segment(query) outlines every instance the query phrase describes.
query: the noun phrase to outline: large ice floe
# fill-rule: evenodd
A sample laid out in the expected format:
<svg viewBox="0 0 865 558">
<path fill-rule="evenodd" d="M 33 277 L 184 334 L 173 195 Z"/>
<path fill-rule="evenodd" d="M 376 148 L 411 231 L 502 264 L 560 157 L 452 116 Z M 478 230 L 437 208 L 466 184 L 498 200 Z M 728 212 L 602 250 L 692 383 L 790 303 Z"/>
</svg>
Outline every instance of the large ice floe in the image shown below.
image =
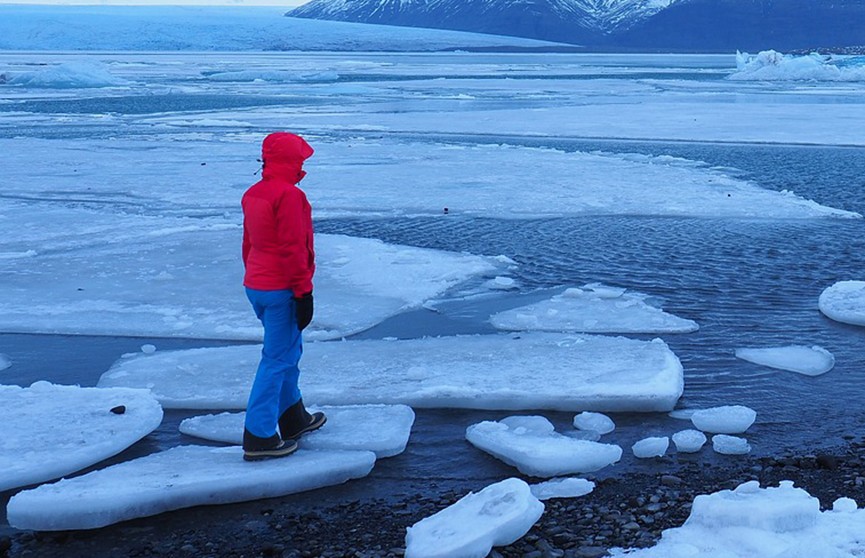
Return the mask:
<svg viewBox="0 0 865 558">
<path fill-rule="evenodd" d="M 0 385 L 0 423 L 3 427 L 3 434 L 0 438 L 0 492 L 10 489 L 55 479 L 80 470 L 121 452 L 157 428 L 162 421 L 163 410 L 149 391 L 120 388 L 103 389 L 56 385 L 41 381 L 27 388 Z"/>
<path fill-rule="evenodd" d="M 112 87 L 128 85 L 128 81 L 113 75 L 107 66 L 101 63 L 85 61 L 61 63 L 57 65 L 44 67 L 36 70 L 12 75 L 7 82 L 11 85 L 18 85 L 33 88 L 55 88 L 59 89 Z"/>
<path fill-rule="evenodd" d="M 489 318 L 494 327 L 505 330 L 529 330 L 595 333 L 682 333 L 696 331 L 699 326 L 693 321 L 677 317 L 646 303 L 647 295 L 627 292 L 623 289 L 597 284 L 591 284 L 578 288 L 570 288 L 548 300 L 498 313 Z"/>
<path fill-rule="evenodd" d="M 788 55 L 772 50 L 766 50 L 754 55 L 737 51 L 736 57 L 737 71 L 728 77 L 733 80 L 776 81 L 865 81 L 865 64 L 847 62 L 851 57 L 833 57 L 814 53 L 807 55 Z"/>
<path fill-rule="evenodd" d="M 826 373 L 834 367 L 835 361 L 834 357 L 830 352 L 819 346 L 810 346 L 792 345 L 783 347 L 759 348 L 740 348 L 735 351 L 736 357 L 756 364 L 778 369 L 795 372 L 810 376 L 816 376 Z"/>
<path fill-rule="evenodd" d="M 713 494 L 696 496 L 692 506 L 690 516 L 683 526 L 665 530 L 660 541 L 655 547 L 644 549 L 612 549 L 612 555 L 633 558 L 692 558 L 696 557 L 735 558 L 853 558 L 862 556 L 865 528 L 865 510 L 857 509 L 856 504 L 846 497 L 836 500 L 832 510 L 820 512 L 820 502 L 802 489 L 794 487 L 792 481 L 782 481 L 778 487 L 761 488 L 755 480 L 741 485 L 734 490 L 724 490 Z"/>
<path fill-rule="evenodd" d="M 8 522 L 15 528 L 45 531 L 97 528 L 122 521 L 192 506 L 230 503 L 280 496 L 338 484 L 368 475 L 375 462 L 375 454 L 363 451 L 319 451 L 299 450 L 288 458 L 264 461 L 252 467 L 242 459 L 242 449 L 237 446 L 218 448 L 199 446 L 179 446 L 168 450 L 118 464 L 71 479 L 66 479 L 19 493 L 10 500 L 7 509 Z"/>
<path fill-rule="evenodd" d="M 508 545 L 522 538 L 543 514 L 544 506 L 532 493 L 529 486 L 520 479 L 510 478 L 491 485 L 476 493 L 470 493 L 449 507 L 420 521 L 407 529 L 405 558 L 485 558 L 494 546 Z"/>
<path fill-rule="evenodd" d="M 865 281 L 840 281 L 825 289 L 821 294 L 818 302 L 820 311 L 829 318 L 839 322 L 855 325 L 865 326 Z"/>
<path fill-rule="evenodd" d="M 373 340 L 306 343 L 299 381 L 307 403 L 320 405 L 405 404 L 413 407 L 534 410 L 670 411 L 683 391 L 683 367 L 676 356 L 662 340 L 645 341 L 614 337 L 538 333 L 479 335 L 399 340 Z M 118 360 L 100 379 L 97 385 L 149 388 L 166 408 L 244 409 L 260 355 L 260 346 L 251 345 L 138 354 Z"/>
<path fill-rule="evenodd" d="M 570 474 L 597 471 L 620 460 L 623 449 L 615 445 L 575 439 L 555 432 L 554 426 L 546 418 L 539 416 L 513 416 L 497 421 L 486 421 L 467 427 L 466 438 L 471 444 L 512 466 L 527 475 L 548 478 Z"/>
<path fill-rule="evenodd" d="M 321 429 L 303 436 L 300 440 L 301 449 L 326 450 L 365 450 L 374 452 L 378 458 L 393 456 L 403 452 L 408 442 L 415 415 L 410 407 L 403 405 L 358 405 L 341 407 L 326 406 L 322 407 L 310 406 L 310 412 L 321 411 L 327 415 L 327 423 Z M 215 415 L 207 415 L 192 417 L 182 421 L 179 428 L 181 432 L 187 435 L 238 445 L 242 443 L 245 413 L 223 413 Z"/>
</svg>

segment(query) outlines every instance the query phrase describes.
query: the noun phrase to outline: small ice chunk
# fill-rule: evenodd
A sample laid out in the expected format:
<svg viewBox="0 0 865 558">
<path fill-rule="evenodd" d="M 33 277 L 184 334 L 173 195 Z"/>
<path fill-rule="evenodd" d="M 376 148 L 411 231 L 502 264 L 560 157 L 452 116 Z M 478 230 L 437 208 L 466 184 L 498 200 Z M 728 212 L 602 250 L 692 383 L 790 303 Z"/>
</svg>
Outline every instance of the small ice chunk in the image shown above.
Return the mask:
<svg viewBox="0 0 865 558">
<path fill-rule="evenodd" d="M 844 323 L 865 326 L 865 281 L 840 281 L 827 288 L 821 293 L 818 304 L 821 312 L 831 319 Z"/>
<path fill-rule="evenodd" d="M 510 290 L 515 289 L 519 286 L 513 278 L 504 276 L 496 276 L 495 278 L 490 280 L 485 283 L 486 287 L 491 289 L 498 290 Z"/>
<path fill-rule="evenodd" d="M 676 409 L 669 412 L 668 415 L 669 417 L 680 420 L 686 420 L 690 421 L 696 409 Z"/>
<path fill-rule="evenodd" d="M 571 477 L 569 478 L 563 478 L 553 479 L 541 483 L 530 485 L 532 493 L 540 500 L 546 500 L 554 498 L 574 498 L 589 494 L 593 491 L 595 484 L 585 479 Z"/>
<path fill-rule="evenodd" d="M 718 434 L 712 437 L 713 448 L 715 452 L 727 455 L 743 455 L 749 453 L 751 448 L 746 439 L 739 437 L 722 434 Z"/>
<path fill-rule="evenodd" d="M 7 355 L 0 353 L 0 371 L 10 368 L 12 365 L 12 361 Z"/>
<path fill-rule="evenodd" d="M 466 432 L 467 440 L 480 449 L 519 469 L 523 474 L 540 477 L 552 477 L 577 473 L 596 471 L 618 461 L 621 457 L 622 451 L 619 446 L 575 439 L 556 433 L 550 423 L 542 417 L 510 417 L 500 422 L 486 421 L 469 426 Z"/>
<path fill-rule="evenodd" d="M 850 498 L 846 497 L 842 497 L 835 500 L 833 504 L 832 510 L 833 512 L 846 513 L 853 512 L 857 511 L 858 507 L 857 502 Z"/>
<path fill-rule="evenodd" d="M 831 353 L 822 347 L 814 345 L 810 347 L 798 345 L 770 348 L 745 348 L 737 349 L 735 353 L 736 357 L 756 364 L 778 369 L 795 372 L 810 376 L 816 376 L 826 373 L 834 367 L 835 359 Z"/>
<path fill-rule="evenodd" d="M 605 414 L 594 412 L 582 412 L 574 417 L 573 422 L 574 427 L 581 430 L 585 430 L 594 431 L 601 435 L 612 432 L 615 428 L 615 424 L 613 420 Z"/>
<path fill-rule="evenodd" d="M 157 349 L 155 345 L 151 344 L 145 344 L 140 347 L 142 353 L 149 354 L 153 354 Z"/>
<path fill-rule="evenodd" d="M 722 406 L 695 411 L 690 419 L 695 427 L 704 432 L 723 434 L 735 434 L 744 432 L 755 422 L 757 412 L 745 406 L 736 405 L 732 406 Z"/>
<path fill-rule="evenodd" d="M 816 522 L 819 511 L 819 500 L 810 496 L 806 491 L 793 487 L 791 481 L 782 481 L 779 487 L 762 489 L 755 491 L 736 491 L 726 490 L 710 495 L 700 495 L 695 498 L 687 525 L 698 525 L 712 529 L 735 527 L 748 527 L 774 533 L 785 533 L 799 531 L 813 526 Z"/>
<path fill-rule="evenodd" d="M 666 452 L 669 445 L 669 437 L 649 437 L 638 441 L 631 447 L 635 457 L 642 459 L 654 457 L 662 457 Z"/>
<path fill-rule="evenodd" d="M 407 529 L 405 558 L 484 558 L 493 547 L 511 544 L 523 537 L 540 517 L 545 507 L 532 493 L 528 485 L 520 479 L 511 478 L 488 486 L 477 493 L 470 493 L 452 505 L 437 513 L 420 521 Z"/>
<path fill-rule="evenodd" d="M 676 447 L 678 453 L 694 453 L 700 451 L 707 440 L 706 436 L 700 431 L 691 429 L 687 429 L 675 433 L 672 437 L 673 442 Z"/>
</svg>

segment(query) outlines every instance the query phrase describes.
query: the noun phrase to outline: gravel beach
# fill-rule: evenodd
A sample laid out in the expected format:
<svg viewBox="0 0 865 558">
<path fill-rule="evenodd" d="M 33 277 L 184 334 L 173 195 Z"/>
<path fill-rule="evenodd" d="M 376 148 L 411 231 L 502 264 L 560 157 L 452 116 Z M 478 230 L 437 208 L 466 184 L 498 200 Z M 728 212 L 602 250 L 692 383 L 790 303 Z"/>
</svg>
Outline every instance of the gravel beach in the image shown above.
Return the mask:
<svg viewBox="0 0 865 558">
<path fill-rule="evenodd" d="M 17 532 L 0 538 L 0 557 L 64 557 L 141 556 L 222 557 L 345 558 L 398 557 L 404 554 L 405 528 L 451 504 L 471 490 L 479 490 L 489 482 L 456 478 L 390 479 L 390 494 L 380 494 L 360 481 L 303 494 L 239 504 L 193 508 L 132 521 L 92 531 L 58 532 Z M 810 454 L 788 454 L 771 457 L 740 456 L 709 464 L 702 456 L 672 455 L 657 460 L 663 467 L 664 473 L 636 473 L 594 479 L 597 485 L 593 493 L 579 498 L 547 500 L 544 514 L 525 537 L 511 545 L 494 549 L 489 556 L 501 558 L 601 557 L 612 547 L 651 547 L 664 529 L 679 526 L 687 519 L 694 496 L 734 487 L 749 480 L 758 480 L 762 486 L 776 486 L 780 480 L 791 480 L 820 500 L 822 509 L 831 508 L 833 501 L 843 495 L 865 503 L 865 441 L 851 436 L 843 446 Z M 541 480 L 526 478 L 529 483 Z"/>
</svg>

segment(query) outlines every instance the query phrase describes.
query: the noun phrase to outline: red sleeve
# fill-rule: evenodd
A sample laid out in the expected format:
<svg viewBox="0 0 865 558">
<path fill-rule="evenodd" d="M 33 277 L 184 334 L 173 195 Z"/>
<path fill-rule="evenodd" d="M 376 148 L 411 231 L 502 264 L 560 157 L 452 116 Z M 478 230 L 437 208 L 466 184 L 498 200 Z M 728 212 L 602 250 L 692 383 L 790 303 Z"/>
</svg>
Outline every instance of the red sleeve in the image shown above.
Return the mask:
<svg viewBox="0 0 865 558">
<path fill-rule="evenodd" d="M 312 280 L 315 269 L 313 243 L 313 234 L 311 214 L 311 208 L 304 193 L 296 187 L 286 189 L 277 209 L 277 227 L 281 253 L 287 264 L 285 271 L 290 288 L 296 297 L 302 296 L 312 291 L 313 287 Z"/>
<path fill-rule="evenodd" d="M 246 267 L 249 254 L 251 247 L 251 243 L 249 237 L 249 233 L 247 229 L 245 221 L 244 222 L 243 229 L 242 252 L 242 260 L 245 268 Z"/>
</svg>

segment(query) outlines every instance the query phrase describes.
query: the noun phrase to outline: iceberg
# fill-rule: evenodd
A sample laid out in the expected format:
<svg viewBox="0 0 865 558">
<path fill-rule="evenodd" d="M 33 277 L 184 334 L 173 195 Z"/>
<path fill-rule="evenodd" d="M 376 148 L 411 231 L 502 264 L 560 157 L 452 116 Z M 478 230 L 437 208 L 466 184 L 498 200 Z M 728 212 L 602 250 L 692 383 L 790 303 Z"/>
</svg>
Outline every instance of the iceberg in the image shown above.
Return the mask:
<svg viewBox="0 0 865 558">
<path fill-rule="evenodd" d="M 737 71 L 729 76 L 730 80 L 754 81 L 865 81 L 865 68 L 856 63 L 844 62 L 844 58 L 837 60 L 831 57 L 813 53 L 801 56 L 783 54 L 773 50 L 768 50 L 752 55 L 738 51 L 736 55 Z"/>
</svg>

